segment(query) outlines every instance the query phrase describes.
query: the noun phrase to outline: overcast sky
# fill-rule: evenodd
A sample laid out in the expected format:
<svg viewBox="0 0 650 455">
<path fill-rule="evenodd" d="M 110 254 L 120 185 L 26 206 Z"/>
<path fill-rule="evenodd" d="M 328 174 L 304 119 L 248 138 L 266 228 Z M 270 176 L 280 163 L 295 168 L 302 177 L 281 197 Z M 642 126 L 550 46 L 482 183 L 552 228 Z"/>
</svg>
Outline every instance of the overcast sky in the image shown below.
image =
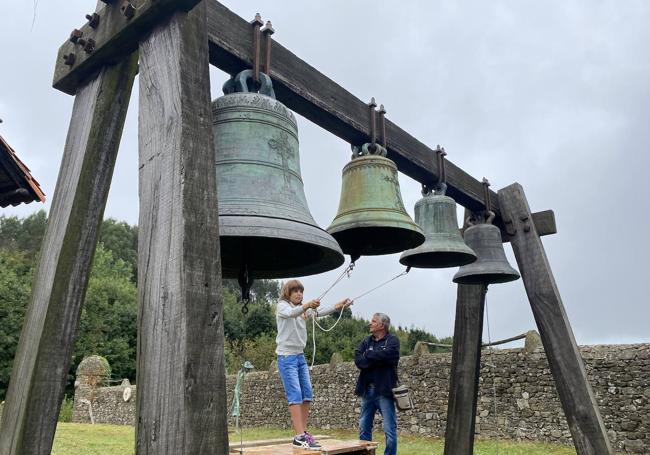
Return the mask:
<svg viewBox="0 0 650 455">
<path fill-rule="evenodd" d="M 542 239 L 578 344 L 650 342 L 650 304 L 645 287 L 650 277 L 649 203 L 646 176 L 650 167 L 650 3 L 639 1 L 586 1 L 580 2 L 496 1 L 486 2 L 446 1 L 349 1 L 230 0 L 223 3 L 248 21 L 258 12 L 273 24 L 277 41 L 364 101 L 373 96 L 386 107 L 388 118 L 432 148 L 441 143 L 447 150 L 449 159 L 476 178 L 488 177 L 495 191 L 516 181 L 522 184 L 533 211 L 554 209 L 559 233 Z M 50 88 L 57 50 L 74 27 L 79 28 L 96 5 L 93 0 L 29 1 L 0 2 L 0 119 L 0 132 L 31 170 L 51 202 L 74 98 Z M 456 289 L 451 279 L 456 270 L 415 270 L 355 303 L 354 314 L 369 318 L 375 310 L 388 313 L 398 325 L 423 328 L 440 337 L 453 335 Z M 312 215 L 322 227 L 328 227 L 338 208 L 341 170 L 350 157 L 348 144 L 299 117 L 302 174 Z M 134 224 L 138 221 L 137 188 L 137 80 L 105 215 Z M 491 340 L 508 338 L 536 327 L 521 280 L 512 283 L 490 286 L 487 296 Z M 354 297 L 401 272 L 398 255 L 360 258 L 352 275 L 326 297 L 324 304 L 344 296 Z M 304 280 L 307 299 L 320 294 L 339 274 L 342 269 Z M 410 214 L 420 195 L 420 184 L 400 174 L 402 196 Z M 1 214 L 25 216 L 44 207 L 35 203 L 2 210 Z M 217 97 L 226 75 L 215 68 L 211 72 L 213 97 Z M 505 246 L 512 265 L 516 266 L 509 244 Z"/>
</svg>

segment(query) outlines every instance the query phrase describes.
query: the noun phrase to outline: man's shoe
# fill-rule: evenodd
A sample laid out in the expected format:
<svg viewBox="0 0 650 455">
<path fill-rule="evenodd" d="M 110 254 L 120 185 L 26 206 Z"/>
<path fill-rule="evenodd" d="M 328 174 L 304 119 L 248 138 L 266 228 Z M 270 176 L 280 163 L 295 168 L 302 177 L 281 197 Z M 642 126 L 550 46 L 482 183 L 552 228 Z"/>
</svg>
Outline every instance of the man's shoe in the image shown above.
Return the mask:
<svg viewBox="0 0 650 455">
<path fill-rule="evenodd" d="M 304 433 L 293 438 L 293 447 L 311 450 L 321 450 L 321 447 L 309 433 Z"/>
</svg>

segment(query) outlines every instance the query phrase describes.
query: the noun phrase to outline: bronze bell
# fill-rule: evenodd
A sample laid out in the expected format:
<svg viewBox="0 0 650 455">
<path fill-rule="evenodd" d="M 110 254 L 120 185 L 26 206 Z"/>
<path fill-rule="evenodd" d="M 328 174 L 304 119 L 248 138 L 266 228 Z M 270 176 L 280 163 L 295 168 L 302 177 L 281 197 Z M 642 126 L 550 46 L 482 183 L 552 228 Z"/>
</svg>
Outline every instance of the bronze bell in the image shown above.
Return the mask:
<svg viewBox="0 0 650 455">
<path fill-rule="evenodd" d="M 502 283 L 516 280 L 520 278 L 519 273 L 509 265 L 506 257 L 499 228 L 491 224 L 495 214 L 489 211 L 489 217 L 485 223 L 471 225 L 464 232 L 465 243 L 477 254 L 477 260 L 473 263 L 462 266 L 453 278 L 453 282 L 461 284 L 485 284 Z"/>
<path fill-rule="evenodd" d="M 354 258 L 364 255 L 379 255 L 395 253 L 418 246 L 425 240 L 421 230 L 412 220 L 405 209 L 401 198 L 396 165 L 386 157 L 386 149 L 376 144 L 374 153 L 370 144 L 365 144 L 360 148 L 354 146 L 352 160 L 344 167 L 342 175 L 342 187 L 338 212 L 332 223 L 327 230 L 338 242 L 344 253 L 349 254 Z"/>
<path fill-rule="evenodd" d="M 425 237 L 425 242 L 421 245 L 402 254 L 399 261 L 404 265 L 417 268 L 443 268 L 460 266 L 476 261 L 476 254 L 464 242 L 458 227 L 456 212 L 456 204 L 453 199 L 445 195 L 446 185 L 441 183 L 434 193 L 427 186 L 423 187 L 423 198 L 418 201 L 415 206 L 415 221 L 423 230 Z"/>
<path fill-rule="evenodd" d="M 292 112 L 275 99 L 271 79 L 261 72 L 259 94 L 252 91 L 252 70 L 246 70 L 224 84 L 225 95 L 213 101 L 213 129 L 215 144 L 222 273 L 225 278 L 239 278 L 245 282 L 257 278 L 279 278 L 317 274 L 337 268 L 343 263 L 344 257 L 340 248 L 332 236 L 316 224 L 308 208 L 300 171 L 297 124 Z"/>
</svg>

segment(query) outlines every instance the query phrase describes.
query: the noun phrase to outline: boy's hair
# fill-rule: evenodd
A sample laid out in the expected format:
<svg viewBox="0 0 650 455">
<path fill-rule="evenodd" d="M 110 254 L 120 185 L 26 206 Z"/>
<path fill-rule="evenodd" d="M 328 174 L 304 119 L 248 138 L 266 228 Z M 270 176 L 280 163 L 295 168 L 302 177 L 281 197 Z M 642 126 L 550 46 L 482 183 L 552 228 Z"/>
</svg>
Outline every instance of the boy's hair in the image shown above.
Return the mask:
<svg viewBox="0 0 650 455">
<path fill-rule="evenodd" d="M 304 286 L 298 279 L 292 279 L 283 284 L 280 295 L 280 298 L 288 302 L 290 301 L 290 296 L 292 292 L 299 289 L 304 292 Z"/>
</svg>

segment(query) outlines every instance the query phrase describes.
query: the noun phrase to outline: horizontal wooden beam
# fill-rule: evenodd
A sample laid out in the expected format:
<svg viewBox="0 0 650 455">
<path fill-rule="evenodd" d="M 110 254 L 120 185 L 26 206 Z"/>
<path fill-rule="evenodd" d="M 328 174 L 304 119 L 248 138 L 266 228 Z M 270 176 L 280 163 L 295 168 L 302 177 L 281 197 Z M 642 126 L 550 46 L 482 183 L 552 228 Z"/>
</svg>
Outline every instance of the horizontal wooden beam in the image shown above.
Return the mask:
<svg viewBox="0 0 650 455">
<path fill-rule="evenodd" d="M 156 25 L 176 11 L 189 11 L 201 0 L 134 0 L 130 2 L 120 0 L 107 4 L 94 15 L 88 15 L 88 23 L 78 30 L 72 31 L 70 37 L 60 48 L 58 53 L 52 87 L 72 95 L 95 73 L 107 64 L 116 63 L 137 50 L 139 43 Z"/>
<path fill-rule="evenodd" d="M 352 144 L 361 144 L 369 141 L 368 105 L 321 73 L 277 42 L 272 42 L 272 59 L 270 75 L 273 80 L 276 97 L 289 108 L 342 139 Z M 251 24 L 216 1 L 208 1 L 208 34 L 210 50 L 210 63 L 231 75 L 252 67 L 253 45 Z M 389 156 L 396 164 L 399 171 L 421 183 L 431 183 L 437 181 L 439 174 L 433 150 L 386 118 L 386 133 Z M 474 211 L 484 210 L 484 185 L 450 161 L 446 161 L 445 169 L 448 188 L 447 194 L 462 206 Z M 541 221 L 537 230 L 540 235 L 556 233 L 552 210 L 533 215 L 533 222 Z M 495 223 L 505 231 L 505 226 L 500 216 L 497 194 L 490 190 L 493 209 L 497 216 Z"/>
</svg>

